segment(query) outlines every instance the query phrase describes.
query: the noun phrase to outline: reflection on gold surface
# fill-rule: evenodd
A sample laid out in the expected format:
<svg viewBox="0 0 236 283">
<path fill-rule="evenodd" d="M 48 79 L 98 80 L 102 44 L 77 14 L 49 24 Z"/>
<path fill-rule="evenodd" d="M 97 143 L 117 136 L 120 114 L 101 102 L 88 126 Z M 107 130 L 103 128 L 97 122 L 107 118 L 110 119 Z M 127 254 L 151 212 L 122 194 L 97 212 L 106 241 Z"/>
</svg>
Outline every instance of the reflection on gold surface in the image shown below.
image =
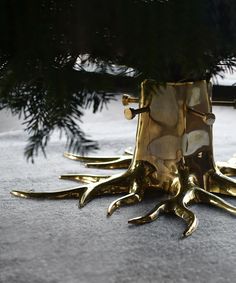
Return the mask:
<svg viewBox="0 0 236 283">
<path fill-rule="evenodd" d="M 127 108 L 126 112 L 128 119 L 138 115 L 138 121 L 135 148 L 133 153 L 129 151 L 122 156 L 100 157 L 83 157 L 69 153 L 64 155 L 71 159 L 86 162 L 89 167 L 116 169 L 127 168 L 126 172 L 111 176 L 72 174 L 62 175 L 61 179 L 68 179 L 85 183 L 85 185 L 66 190 L 54 192 L 34 192 L 12 191 L 13 195 L 22 197 L 55 198 L 75 197 L 79 199 L 81 208 L 94 197 L 105 194 L 116 194 L 123 193 L 124 195 L 110 204 L 107 214 L 111 215 L 115 210 L 124 205 L 134 204 L 143 200 L 145 191 L 151 190 L 161 190 L 169 194 L 170 198 L 158 204 L 147 215 L 128 220 L 133 224 L 143 224 L 156 220 L 161 213 L 171 212 L 183 219 L 188 224 L 183 236 L 190 236 L 197 227 L 197 217 L 187 206 L 192 203 L 207 203 L 221 208 L 236 215 L 236 208 L 213 193 L 218 193 L 232 196 L 236 196 L 236 182 L 225 175 L 234 175 L 236 171 L 235 162 L 230 166 L 221 163 L 216 166 L 213 157 L 212 128 L 215 118 L 211 108 L 211 86 L 204 81 L 189 83 L 169 83 L 162 85 L 150 80 L 146 80 L 142 83 L 138 109 Z M 137 98 L 125 96 L 122 104 L 137 103 Z"/>
</svg>

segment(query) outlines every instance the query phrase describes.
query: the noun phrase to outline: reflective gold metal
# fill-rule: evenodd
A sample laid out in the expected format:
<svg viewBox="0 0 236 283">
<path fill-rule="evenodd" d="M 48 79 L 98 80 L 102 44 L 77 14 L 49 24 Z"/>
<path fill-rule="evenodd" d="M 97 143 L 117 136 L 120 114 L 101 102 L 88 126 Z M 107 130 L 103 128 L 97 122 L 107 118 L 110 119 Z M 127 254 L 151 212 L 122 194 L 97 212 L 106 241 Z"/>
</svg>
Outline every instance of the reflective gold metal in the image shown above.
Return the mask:
<svg viewBox="0 0 236 283">
<path fill-rule="evenodd" d="M 227 176 L 236 176 L 236 157 L 234 157 L 230 159 L 226 162 L 216 162 L 217 167 L 218 167 L 221 172 L 222 173 Z"/>
<path fill-rule="evenodd" d="M 98 168 L 103 168 L 109 163 L 110 168 L 119 168 L 119 162 L 129 168 L 123 173 L 111 176 L 95 175 L 62 175 L 61 178 L 65 178 L 86 183 L 85 185 L 66 190 L 55 192 L 35 192 L 13 191 L 13 195 L 22 197 L 53 198 L 75 197 L 79 199 L 81 208 L 94 197 L 105 194 L 117 194 L 121 193 L 125 195 L 112 202 L 106 214 L 110 215 L 121 206 L 138 203 L 143 199 L 145 192 L 151 189 L 164 191 L 169 194 L 170 198 L 159 203 L 146 215 L 128 220 L 132 224 L 143 224 L 156 220 L 162 212 L 173 213 L 182 219 L 188 224 L 183 236 L 190 236 L 197 227 L 198 222 L 196 216 L 187 206 L 192 203 L 197 203 L 201 202 L 214 205 L 236 215 L 236 208 L 219 197 L 214 193 L 236 196 L 236 182 L 220 172 L 215 164 L 213 156 L 212 127 L 215 118 L 211 108 L 211 85 L 203 81 L 191 83 L 169 83 L 162 85 L 150 80 L 142 82 L 139 109 L 149 110 L 139 112 L 135 148 L 133 156 L 131 152 L 122 156 L 106 157 L 82 157 L 68 153 L 64 156 L 72 159 L 91 163 Z M 233 172 L 219 164 L 219 169 L 229 175 Z"/>
<path fill-rule="evenodd" d="M 189 172 L 187 167 L 183 166 L 183 168 L 179 169 L 179 178 L 176 182 L 176 186 L 178 189 L 175 195 L 171 198 L 163 201 L 159 203 L 149 212 L 145 215 L 131 219 L 128 222 L 136 225 L 148 223 L 153 221 L 157 219 L 159 215 L 165 212 L 168 213 L 173 213 L 177 216 L 181 218 L 187 223 L 187 227 L 183 234 L 184 237 L 191 235 L 196 229 L 198 225 L 198 220 L 196 216 L 187 206 L 192 203 L 204 203 L 211 204 L 215 206 L 223 209 L 231 213 L 236 215 L 236 208 L 219 197 L 213 194 L 208 192 L 201 188 L 197 186 L 195 182 L 194 177 L 190 177 Z"/>
<path fill-rule="evenodd" d="M 117 156 L 114 159 L 114 156 L 105 156 L 101 157 L 91 156 L 84 156 L 73 154 L 74 158 L 70 158 L 70 159 L 79 161 L 84 162 L 85 166 L 92 168 L 107 169 L 128 169 L 133 157 L 133 149 L 129 148 L 125 150 L 125 155 Z M 235 177 L 236 175 L 236 158 L 234 157 L 232 158 L 226 162 L 221 162 L 217 161 L 216 166 L 221 173 L 227 176 L 231 177 Z M 61 175 L 60 178 L 63 179 L 68 179 L 75 180 L 83 182 L 83 176 L 87 176 L 88 175 L 74 174 L 68 174 L 66 175 Z M 67 153 L 65 153 L 64 156 L 67 157 Z M 94 176 L 99 176 L 100 179 L 101 175 L 96 175 Z M 101 160 L 109 160 L 107 161 L 99 161 Z M 89 161 L 93 161 L 94 162 L 89 162 Z"/>
<path fill-rule="evenodd" d="M 128 153 L 125 152 L 125 154 L 121 156 L 90 156 L 88 157 L 74 154 L 65 152 L 67 153 L 64 153 L 64 156 L 72 160 L 78 161 L 85 162 L 86 167 L 92 168 L 107 169 L 124 169 L 128 168 L 132 159 L 132 156 Z"/>
<path fill-rule="evenodd" d="M 190 107 L 186 107 L 188 108 L 186 109 L 194 115 L 201 118 L 205 124 L 206 123 L 208 125 L 213 125 L 215 121 L 215 115 L 212 113 L 203 113 L 194 109 Z"/>
<path fill-rule="evenodd" d="M 126 94 L 125 93 L 122 97 L 122 104 L 125 106 L 129 105 L 131 103 L 138 103 L 139 101 L 139 99 Z"/>
<path fill-rule="evenodd" d="M 89 184 L 89 183 L 93 183 L 97 182 L 101 180 L 107 179 L 111 176 L 106 175 L 102 175 L 86 174 L 66 174 L 59 176 L 60 179 L 64 179 L 69 180 L 76 181 Z"/>
<path fill-rule="evenodd" d="M 127 108 L 124 110 L 124 114 L 126 119 L 129 120 L 133 119 L 136 115 L 146 112 L 149 112 L 150 111 L 149 107 L 142 107 L 144 108 L 135 109 L 131 108 Z"/>
</svg>

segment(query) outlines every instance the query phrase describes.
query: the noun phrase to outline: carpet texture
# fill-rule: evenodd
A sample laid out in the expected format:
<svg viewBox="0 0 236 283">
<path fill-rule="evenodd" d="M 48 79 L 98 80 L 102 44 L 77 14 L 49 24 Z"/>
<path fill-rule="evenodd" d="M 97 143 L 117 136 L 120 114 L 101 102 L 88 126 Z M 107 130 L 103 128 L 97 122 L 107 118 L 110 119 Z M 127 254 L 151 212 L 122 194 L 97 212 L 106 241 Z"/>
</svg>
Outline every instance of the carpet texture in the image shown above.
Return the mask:
<svg viewBox="0 0 236 283">
<path fill-rule="evenodd" d="M 236 263 L 236 217 L 213 207 L 199 205 L 191 206 L 199 220 L 198 228 L 191 237 L 180 239 L 186 223 L 171 215 L 164 215 L 157 221 L 139 227 L 128 225 L 127 219 L 144 214 L 160 201 L 160 197 L 150 197 L 138 205 L 122 208 L 114 213 L 111 218 L 106 218 L 106 208 L 117 196 L 96 198 L 83 208 L 79 209 L 77 200 L 30 200 L 17 198 L 10 195 L 11 189 L 31 189 L 44 191 L 76 186 L 74 182 L 58 180 L 58 176 L 63 173 L 95 173 L 99 170 L 85 168 L 81 163 L 68 160 L 62 156 L 64 149 L 64 140 L 59 140 L 57 133 L 52 138 L 47 150 L 47 159 L 39 155 L 34 165 L 25 161 L 23 150 L 26 143 L 26 136 L 16 120 L 14 125 L 12 118 L 7 118 L 0 126 L 0 277 L 0 283 L 43 283 L 70 282 L 92 283 L 167 282 L 236 282 Z M 83 128 L 95 139 L 99 141 L 101 149 L 94 154 L 121 154 L 127 146 L 133 146 L 137 120 L 127 121 L 123 118 L 123 108 L 119 102 L 113 102 L 107 111 L 93 115 L 88 111 L 85 116 Z M 236 150 L 236 138 L 234 126 L 236 111 L 228 108 L 214 107 L 217 120 L 214 127 L 216 160 L 226 161 Z M 236 199 L 226 198 L 232 204 L 236 205 Z M 107 169 L 98 173 L 111 173 Z M 1 112 L 2 122 L 6 114 Z"/>
</svg>

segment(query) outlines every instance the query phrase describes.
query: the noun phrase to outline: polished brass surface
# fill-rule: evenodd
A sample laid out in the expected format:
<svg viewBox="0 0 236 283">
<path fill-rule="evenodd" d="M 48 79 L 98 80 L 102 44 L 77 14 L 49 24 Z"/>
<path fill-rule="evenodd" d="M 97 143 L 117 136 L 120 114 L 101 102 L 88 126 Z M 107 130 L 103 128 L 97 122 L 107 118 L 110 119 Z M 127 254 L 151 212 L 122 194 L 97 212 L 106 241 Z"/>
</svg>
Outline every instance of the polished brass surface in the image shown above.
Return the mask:
<svg viewBox="0 0 236 283">
<path fill-rule="evenodd" d="M 213 125 L 215 121 L 215 115 L 212 113 L 204 113 L 196 110 L 190 107 L 186 107 L 188 108 L 186 109 L 194 115 L 201 118 L 204 122 L 205 123 L 208 125 Z"/>
<path fill-rule="evenodd" d="M 226 162 L 216 162 L 217 167 L 220 171 L 222 173 L 227 176 L 236 176 L 236 154 L 233 154 L 235 155 Z"/>
<path fill-rule="evenodd" d="M 126 148 L 124 152 L 124 154 L 132 156 L 134 152 L 133 148 L 131 147 L 127 148 Z"/>
<path fill-rule="evenodd" d="M 64 156 L 72 160 L 83 162 L 85 163 L 86 167 L 92 168 L 107 169 L 124 169 L 128 168 L 132 159 L 132 158 L 131 154 L 125 152 L 125 154 L 120 156 L 88 156 L 90 157 L 67 153 L 68 152 L 64 153 Z"/>
<path fill-rule="evenodd" d="M 121 156 L 117 159 L 112 161 L 96 162 L 90 162 L 86 163 L 86 166 L 90 168 L 110 169 L 124 169 L 128 167 L 130 163 L 131 157 L 129 156 Z"/>
<path fill-rule="evenodd" d="M 104 157 L 89 156 L 83 157 L 85 156 L 77 155 L 73 154 L 74 158 L 69 158 L 71 159 L 79 161 L 84 162 L 85 166 L 92 168 L 107 169 L 128 169 L 133 157 L 133 149 L 129 148 L 125 150 L 125 155 L 117 156 L 102 156 Z M 223 174 L 230 177 L 235 177 L 236 175 L 236 157 L 232 158 L 226 162 L 221 162 L 217 161 L 216 164 L 216 168 Z M 82 182 L 83 176 L 87 176 L 88 175 L 74 174 L 67 174 L 65 175 L 61 175 L 60 178 L 63 179 L 68 179 L 80 181 Z M 109 160 L 107 161 L 100 161 L 102 160 Z M 99 175 L 93 175 L 96 176 L 101 176 Z M 89 162 L 92 161 L 94 162 Z"/>
<path fill-rule="evenodd" d="M 65 151 L 64 156 L 72 160 L 86 162 L 94 162 L 92 163 L 101 162 L 105 162 L 112 161 L 116 160 L 120 158 L 120 156 L 111 156 L 107 157 L 101 156 L 90 156 L 90 157 L 78 155 L 71 153 L 66 152 Z"/>
<path fill-rule="evenodd" d="M 223 209 L 235 215 L 236 215 L 236 207 L 235 207 L 221 199 L 221 198 L 197 186 L 194 181 L 194 177 L 189 177 L 188 167 L 184 167 L 184 169 L 178 171 L 180 172 L 179 179 L 175 182 L 179 183 L 179 187 L 175 195 L 171 198 L 163 201 L 159 203 L 149 212 L 145 215 L 131 219 L 128 221 L 130 224 L 134 224 L 138 225 L 147 223 L 151 222 L 155 220 L 163 213 L 173 213 L 177 216 L 181 218 L 187 223 L 187 227 L 183 234 L 184 237 L 191 235 L 196 229 L 198 225 L 198 220 L 196 216 L 187 206 L 193 202 L 197 203 L 201 202 L 202 203 L 210 204 Z"/>
<path fill-rule="evenodd" d="M 64 179 L 69 180 L 76 181 L 89 184 L 89 183 L 93 183 L 97 182 L 101 180 L 107 179 L 112 176 L 108 175 L 103 175 L 85 174 L 64 174 L 58 177 L 61 179 Z"/>
<path fill-rule="evenodd" d="M 149 112 L 150 111 L 149 107 L 142 107 L 144 108 L 135 109 L 131 108 L 127 108 L 124 110 L 124 114 L 126 119 L 129 120 L 133 119 L 136 115 L 146 112 Z"/>
<path fill-rule="evenodd" d="M 21 191 L 15 190 L 11 192 L 11 194 L 18 197 L 27 198 L 34 198 L 51 199 L 55 199 L 74 198 L 80 198 L 82 194 L 84 191 L 85 187 L 81 186 L 77 186 L 72 188 L 58 191 L 44 192 L 36 192 L 31 190 L 29 191 Z"/>
<path fill-rule="evenodd" d="M 227 176 L 232 177 L 236 176 L 236 161 L 234 157 L 227 162 L 216 162 L 216 164 L 221 173 L 222 173 Z M 234 160 L 234 162 L 232 162 L 232 159 Z"/>
<path fill-rule="evenodd" d="M 129 168 L 125 172 L 113 176 L 72 174 L 62 175 L 61 178 L 82 182 L 86 184 L 71 189 L 54 192 L 34 192 L 12 191 L 14 195 L 22 197 L 51 198 L 57 198 L 74 197 L 78 198 L 81 207 L 97 196 L 105 194 L 125 194 L 113 202 L 108 208 L 107 214 L 110 215 L 121 206 L 139 203 L 144 197 L 144 192 L 150 189 L 160 190 L 170 195 L 170 198 L 159 203 L 146 215 L 129 220 L 130 224 L 143 224 L 156 220 L 161 213 L 174 213 L 188 224 L 183 236 L 190 236 L 197 227 L 198 221 L 196 216 L 187 206 L 193 203 L 208 203 L 236 215 L 236 208 L 219 197 L 214 193 L 236 196 L 236 182 L 225 175 L 232 174 L 233 162 L 231 168 L 221 164 L 217 167 L 214 161 L 213 154 L 212 128 L 215 118 L 211 108 L 211 85 L 204 81 L 185 83 L 175 83 L 159 84 L 154 81 L 147 80 L 142 83 L 138 109 L 134 114 L 139 114 L 136 135 L 136 142 L 133 154 L 129 151 L 122 156 L 100 157 L 83 157 L 68 153 L 64 154 L 68 158 L 81 161 L 99 168 Z"/>
<path fill-rule="evenodd" d="M 126 94 L 125 93 L 122 97 L 122 104 L 125 106 L 129 105 L 131 103 L 138 103 L 139 101 L 139 99 Z"/>
</svg>

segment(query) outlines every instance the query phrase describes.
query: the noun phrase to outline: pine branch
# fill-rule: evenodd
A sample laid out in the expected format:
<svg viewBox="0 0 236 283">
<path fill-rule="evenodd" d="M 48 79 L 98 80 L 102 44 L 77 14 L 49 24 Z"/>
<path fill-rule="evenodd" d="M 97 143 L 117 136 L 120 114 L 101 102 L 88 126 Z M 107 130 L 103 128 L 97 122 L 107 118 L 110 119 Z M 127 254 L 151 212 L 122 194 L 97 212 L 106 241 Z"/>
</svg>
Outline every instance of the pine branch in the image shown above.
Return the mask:
<svg viewBox="0 0 236 283">
<path fill-rule="evenodd" d="M 33 157 L 39 149 L 44 150 L 54 129 L 64 130 L 68 138 L 68 145 L 75 149 L 87 149 L 97 146 L 86 137 L 76 121 L 81 122 L 83 108 L 92 107 L 94 111 L 98 111 L 112 99 L 115 94 L 125 92 L 137 94 L 140 83 L 144 78 L 153 79 L 162 83 L 166 82 L 207 80 L 225 70 L 230 71 L 236 66 L 236 0 L 230 0 L 180 0 L 156 0 L 152 1 L 140 0 L 123 0 L 114 2 L 106 0 L 94 1 L 84 1 L 70 0 L 66 1 L 44 0 L 29 1 L 1 0 L 0 6 L 0 109 L 9 108 L 14 114 L 22 115 L 25 120 L 26 130 L 30 136 L 26 151 L 27 157 Z M 92 63 L 95 69 L 91 72 L 87 67 Z M 132 70 L 133 78 L 127 75 L 128 70 Z"/>
</svg>

